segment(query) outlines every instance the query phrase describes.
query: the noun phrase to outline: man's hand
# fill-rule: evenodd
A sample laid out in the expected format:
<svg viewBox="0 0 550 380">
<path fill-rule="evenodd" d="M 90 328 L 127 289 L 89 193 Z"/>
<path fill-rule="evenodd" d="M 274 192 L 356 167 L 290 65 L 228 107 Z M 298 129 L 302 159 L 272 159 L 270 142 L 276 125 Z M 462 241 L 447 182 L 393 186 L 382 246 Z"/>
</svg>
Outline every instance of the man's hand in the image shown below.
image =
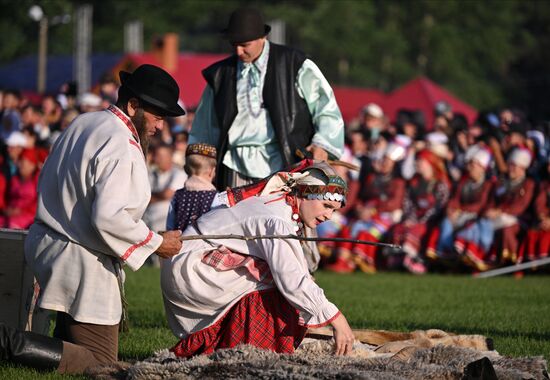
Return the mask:
<svg viewBox="0 0 550 380">
<path fill-rule="evenodd" d="M 313 144 L 310 145 L 306 147 L 306 151 L 312 153 L 312 158 L 315 160 L 323 161 L 327 161 L 328 159 L 328 153 L 322 148 Z"/>
<path fill-rule="evenodd" d="M 166 231 L 159 234 L 163 237 L 163 241 L 155 253 L 162 258 L 169 258 L 179 253 L 183 243 L 179 240 L 182 234 L 180 230 L 173 230 L 171 231 Z"/>
<path fill-rule="evenodd" d="M 336 318 L 331 323 L 334 329 L 335 349 L 335 355 L 347 355 L 351 353 L 353 349 L 353 345 L 355 338 L 351 329 L 346 319 L 342 313 Z"/>
</svg>

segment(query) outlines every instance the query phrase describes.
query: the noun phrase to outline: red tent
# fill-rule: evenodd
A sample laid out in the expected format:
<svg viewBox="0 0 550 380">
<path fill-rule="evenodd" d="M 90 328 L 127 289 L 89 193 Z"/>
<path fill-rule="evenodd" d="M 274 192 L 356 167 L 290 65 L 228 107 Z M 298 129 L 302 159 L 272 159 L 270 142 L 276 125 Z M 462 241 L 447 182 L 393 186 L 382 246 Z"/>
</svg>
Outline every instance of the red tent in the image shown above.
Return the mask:
<svg viewBox="0 0 550 380">
<path fill-rule="evenodd" d="M 426 119 L 426 127 L 429 131 L 433 124 L 433 110 L 436 103 L 441 100 L 445 101 L 451 105 L 453 112 L 463 113 L 471 124 L 477 116 L 477 110 L 451 94 L 444 89 L 425 77 L 420 77 L 407 83 L 394 91 L 386 97 L 386 101 L 382 106 L 386 114 L 389 115 L 391 120 L 395 119 L 397 112 L 400 108 L 415 109 L 423 111 Z"/>
<path fill-rule="evenodd" d="M 371 89 L 344 87 L 334 86 L 333 88 L 336 99 L 344 120 L 348 123 L 359 116 L 362 108 L 367 104 L 372 102 L 377 104 L 382 107 L 385 101 L 386 95 L 380 91 Z"/>
</svg>

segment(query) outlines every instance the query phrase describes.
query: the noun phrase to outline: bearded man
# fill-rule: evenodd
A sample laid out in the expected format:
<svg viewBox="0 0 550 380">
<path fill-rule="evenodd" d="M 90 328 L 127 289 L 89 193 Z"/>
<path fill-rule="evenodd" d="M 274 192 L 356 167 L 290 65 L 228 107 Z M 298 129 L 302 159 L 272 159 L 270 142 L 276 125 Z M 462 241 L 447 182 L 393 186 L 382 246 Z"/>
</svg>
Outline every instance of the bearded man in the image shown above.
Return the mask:
<svg viewBox="0 0 550 380">
<path fill-rule="evenodd" d="M 173 78 L 162 69 L 151 65 L 142 65 L 132 73 L 120 72 L 121 86 L 117 103 L 102 111 L 86 113 L 77 117 L 58 139 L 42 170 L 38 185 L 39 196 L 36 216 L 25 243 L 25 257 L 40 286 L 39 307 L 57 312 L 57 320 L 53 338 L 27 332 L 21 332 L 0 324 L 0 359 L 43 369 L 56 369 L 61 373 L 82 373 L 88 366 L 117 361 L 119 324 L 123 315 L 122 286 L 124 277 L 121 266 L 125 264 L 136 271 L 152 253 L 167 258 L 177 254 L 181 247 L 179 230 L 158 234 L 149 229 L 141 219 L 151 196 L 145 158 L 149 138 L 162 128 L 164 117 L 182 115 L 185 111 L 178 105 L 179 89 Z"/>
</svg>

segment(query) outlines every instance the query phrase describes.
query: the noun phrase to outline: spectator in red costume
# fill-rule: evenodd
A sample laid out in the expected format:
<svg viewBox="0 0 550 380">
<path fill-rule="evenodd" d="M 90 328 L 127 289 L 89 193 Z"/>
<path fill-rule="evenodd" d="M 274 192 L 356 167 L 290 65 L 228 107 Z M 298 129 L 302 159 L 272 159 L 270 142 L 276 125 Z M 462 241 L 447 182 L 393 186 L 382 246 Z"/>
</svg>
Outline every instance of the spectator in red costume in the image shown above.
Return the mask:
<svg viewBox="0 0 550 380">
<path fill-rule="evenodd" d="M 359 193 L 356 210 L 358 219 L 350 228 L 343 229 L 340 235 L 344 237 L 350 237 L 373 242 L 377 242 L 383 239 L 389 228 L 400 220 L 402 215 L 402 205 L 405 192 L 405 181 L 397 174 L 396 163 L 404 158 L 405 148 L 394 143 L 390 143 L 386 149 L 382 158 L 373 164 L 375 172 L 367 176 L 366 180 L 362 185 Z M 374 273 L 376 269 L 376 246 L 361 244 L 355 245 L 344 243 L 337 246 L 336 251 L 336 261 L 331 265 L 327 266 L 327 269 L 340 272 L 349 272 L 354 270 L 356 266 L 366 273 Z"/>
<path fill-rule="evenodd" d="M 515 148 L 511 153 L 507 161 L 508 167 L 507 176 L 497 182 L 491 202 L 491 205 L 486 212 L 486 217 L 492 221 L 495 232 L 494 249 L 494 258 L 498 264 L 511 263 L 516 263 L 518 258 L 519 249 L 518 235 L 521 231 L 521 225 L 522 219 L 533 198 L 535 187 L 534 181 L 526 176 L 526 172 L 530 165 L 532 160 L 532 154 L 527 148 Z"/>
<path fill-rule="evenodd" d="M 447 206 L 446 216 L 440 225 L 439 232 L 439 240 L 437 244 L 437 250 L 430 246 L 426 251 L 427 256 L 433 259 L 449 258 L 456 259 L 457 255 L 481 271 L 487 269 L 484 259 L 493 242 L 493 231 L 491 223 L 487 220 L 481 217 L 488 202 L 492 186 L 491 181 L 486 179 L 486 171 L 490 166 L 492 158 L 488 148 L 478 145 L 473 145 L 466 153 L 465 158 L 467 171 L 465 176 L 460 180 Z"/>
<path fill-rule="evenodd" d="M 533 227 L 528 231 L 524 248 L 524 259 L 531 261 L 548 257 L 550 249 L 550 155 L 547 163 L 545 177 L 539 184 L 537 194 L 534 203 L 534 210 L 535 219 Z"/>
<path fill-rule="evenodd" d="M 38 162 L 38 156 L 35 149 L 24 149 L 17 164 L 18 169 L 16 175 L 11 178 L 9 186 L 7 206 L 0 217 L 0 224 L 7 228 L 18 229 L 27 229 L 32 223 L 35 215 L 37 204 L 37 198 Z"/>
<path fill-rule="evenodd" d="M 418 274 L 426 273 L 426 268 L 421 257 L 421 250 L 425 239 L 447 203 L 450 191 L 448 178 L 443 160 L 435 154 L 428 150 L 423 150 L 416 154 L 416 174 L 409 183 L 403 205 L 403 220 L 392 229 L 393 242 L 401 245 L 404 253 L 403 265 L 408 271 Z"/>
</svg>

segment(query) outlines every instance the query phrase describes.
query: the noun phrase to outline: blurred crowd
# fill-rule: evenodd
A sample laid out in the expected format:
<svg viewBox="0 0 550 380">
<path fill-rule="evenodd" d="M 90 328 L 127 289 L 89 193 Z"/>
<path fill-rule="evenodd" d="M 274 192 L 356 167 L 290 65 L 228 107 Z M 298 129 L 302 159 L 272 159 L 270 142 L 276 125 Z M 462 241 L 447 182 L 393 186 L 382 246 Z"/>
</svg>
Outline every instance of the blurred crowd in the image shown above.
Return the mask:
<svg viewBox="0 0 550 380">
<path fill-rule="evenodd" d="M 548 123 L 534 124 L 518 110 L 504 109 L 494 112 L 481 112 L 475 121 L 468 121 L 463 115 L 455 113 L 447 102 L 441 101 L 435 104 L 433 125 L 424 125 L 425 115 L 418 111 L 404 109 L 399 111 L 394 122 L 390 123 L 382 108 L 375 104 L 366 104 L 357 125 L 348 127 L 346 150 L 343 160 L 356 164 L 361 170 L 345 172 L 350 185 L 349 202 L 333 220 L 320 226 L 319 235 L 352 238 L 375 243 L 399 244 L 400 249 L 371 245 L 322 243 L 321 248 L 325 268 L 338 272 L 351 272 L 357 270 L 372 273 L 382 269 L 405 269 L 413 273 L 422 274 L 430 270 L 479 271 L 547 257 L 550 244 L 550 161 L 548 155 L 550 129 Z"/>
<path fill-rule="evenodd" d="M 336 166 L 342 176 L 347 178 L 350 190 L 345 207 L 337 212 L 333 219 L 320 225 L 317 232 L 320 236 L 353 238 L 370 242 L 399 244 L 401 249 L 362 244 L 325 242 L 319 245 L 323 265 L 326 269 L 339 272 L 363 271 L 369 273 L 389 269 L 403 269 L 419 274 L 432 270 L 483 271 L 496 267 L 546 257 L 550 246 L 550 140 L 550 124 L 533 122 L 519 110 L 509 109 L 480 113 L 476 121 L 469 121 L 443 100 L 434 106 L 434 123 L 427 126 L 422 111 L 401 109 L 392 121 L 378 104 L 367 104 L 355 121 L 346 126 L 346 147 L 342 160 L 357 167 Z M 98 91 L 77 96 L 75 85 L 67 84 L 56 94 L 30 100 L 16 90 L 0 89 L 0 228 L 27 229 L 32 222 L 36 208 L 36 185 L 40 169 L 56 139 L 78 114 L 104 109 L 116 101 L 117 83 L 110 75 L 101 79 Z M 195 112 L 188 108 L 186 116 L 168 119 L 164 128 L 152 141 L 147 158 L 152 197 L 143 219 L 155 231 L 164 230 L 171 199 L 176 191 L 184 186 L 187 175 L 183 169 L 188 137 Z"/>
</svg>

